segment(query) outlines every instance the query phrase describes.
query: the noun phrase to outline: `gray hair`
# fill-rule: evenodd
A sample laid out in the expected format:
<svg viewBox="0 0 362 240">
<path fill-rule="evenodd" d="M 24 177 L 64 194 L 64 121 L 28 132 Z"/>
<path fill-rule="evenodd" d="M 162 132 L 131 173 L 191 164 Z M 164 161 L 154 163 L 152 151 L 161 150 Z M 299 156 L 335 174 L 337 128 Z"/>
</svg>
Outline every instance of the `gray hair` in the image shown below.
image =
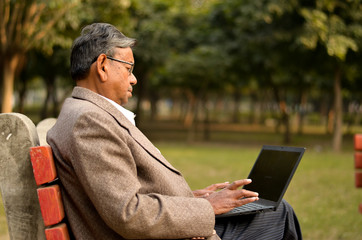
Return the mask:
<svg viewBox="0 0 362 240">
<path fill-rule="evenodd" d="M 84 79 L 89 73 L 89 69 L 93 62 L 97 59 L 99 55 L 103 53 L 109 56 L 113 56 L 115 47 L 122 48 L 133 47 L 137 41 L 135 39 L 129 38 L 120 32 L 117 28 L 110 24 L 104 23 L 94 23 L 83 28 L 81 34 L 73 43 L 71 54 L 70 63 L 71 61 L 70 68 L 71 76 L 73 80 L 77 80 Z"/>
</svg>

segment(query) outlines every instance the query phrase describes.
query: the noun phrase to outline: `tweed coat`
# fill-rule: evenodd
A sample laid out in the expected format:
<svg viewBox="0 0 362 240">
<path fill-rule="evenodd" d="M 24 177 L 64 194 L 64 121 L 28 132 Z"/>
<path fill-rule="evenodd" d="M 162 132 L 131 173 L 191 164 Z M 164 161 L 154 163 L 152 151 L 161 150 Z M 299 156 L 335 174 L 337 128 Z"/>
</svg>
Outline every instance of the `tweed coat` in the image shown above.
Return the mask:
<svg viewBox="0 0 362 240">
<path fill-rule="evenodd" d="M 143 134 L 132 124 L 114 106 L 101 96 L 85 88 L 75 87 L 71 97 L 66 99 L 55 126 L 48 132 L 47 140 L 52 148 L 61 184 L 63 200 L 70 227 L 76 239 L 105 239 L 109 240 L 118 239 L 185 239 L 201 236 L 209 236 L 208 239 L 220 239 L 217 235 L 212 234 L 215 222 L 214 212 L 209 202 L 205 199 L 195 198 L 181 173 L 171 165 Z"/>
</svg>

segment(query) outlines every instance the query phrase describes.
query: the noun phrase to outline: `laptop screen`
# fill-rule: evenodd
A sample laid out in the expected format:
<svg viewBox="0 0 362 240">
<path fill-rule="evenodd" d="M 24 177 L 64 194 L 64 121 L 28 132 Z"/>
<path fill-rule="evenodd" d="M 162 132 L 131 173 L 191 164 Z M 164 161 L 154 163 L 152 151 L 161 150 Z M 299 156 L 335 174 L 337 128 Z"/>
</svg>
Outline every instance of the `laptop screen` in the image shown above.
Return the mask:
<svg viewBox="0 0 362 240">
<path fill-rule="evenodd" d="M 304 148 L 281 147 L 277 147 L 276 146 L 274 150 L 272 146 L 267 146 L 262 149 L 259 155 L 257 160 L 254 165 L 250 173 L 248 178 L 252 179 L 252 183 L 248 184 L 244 188 L 248 190 L 254 191 L 259 193 L 259 197 L 265 199 L 276 202 L 279 201 L 280 195 L 281 197 L 284 193 L 291 179 L 302 155 L 304 151 Z"/>
</svg>

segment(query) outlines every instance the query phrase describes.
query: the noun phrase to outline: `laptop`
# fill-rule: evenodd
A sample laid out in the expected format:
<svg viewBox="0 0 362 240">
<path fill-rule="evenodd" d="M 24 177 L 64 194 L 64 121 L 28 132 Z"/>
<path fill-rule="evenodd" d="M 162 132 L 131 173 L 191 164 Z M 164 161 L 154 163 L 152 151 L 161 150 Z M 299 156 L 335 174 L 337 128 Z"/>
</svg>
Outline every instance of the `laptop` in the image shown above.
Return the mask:
<svg viewBox="0 0 362 240">
<path fill-rule="evenodd" d="M 259 193 L 259 200 L 233 209 L 229 212 L 220 215 L 216 215 L 217 218 L 227 217 L 240 215 L 251 214 L 259 212 L 271 211 L 276 210 L 280 203 L 294 174 L 305 151 L 305 148 L 299 147 L 274 146 L 264 145 L 261 150 L 255 163 L 248 177 L 249 179 L 253 179 L 251 183 L 242 188 Z"/>
</svg>

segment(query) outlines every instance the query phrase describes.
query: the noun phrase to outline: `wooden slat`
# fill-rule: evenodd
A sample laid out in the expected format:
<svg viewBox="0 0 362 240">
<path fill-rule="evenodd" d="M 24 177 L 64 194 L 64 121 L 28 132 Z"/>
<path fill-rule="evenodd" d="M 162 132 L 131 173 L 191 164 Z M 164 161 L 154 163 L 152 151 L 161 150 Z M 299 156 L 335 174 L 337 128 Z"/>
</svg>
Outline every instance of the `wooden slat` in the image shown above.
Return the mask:
<svg viewBox="0 0 362 240">
<path fill-rule="evenodd" d="M 355 184 L 357 188 L 361 188 L 362 186 L 362 172 L 355 172 Z"/>
<path fill-rule="evenodd" d="M 354 137 L 354 147 L 356 151 L 362 151 L 362 134 L 355 134 Z"/>
<path fill-rule="evenodd" d="M 61 223 L 50 228 L 45 229 L 45 233 L 46 237 L 47 240 L 70 240 L 70 239 L 67 227 L 65 223 Z"/>
<path fill-rule="evenodd" d="M 362 169 L 362 152 L 355 152 L 354 156 L 355 162 L 355 168 L 358 169 Z"/>
<path fill-rule="evenodd" d="M 39 188 L 37 189 L 40 206 L 41 211 L 45 227 L 46 226 L 48 226 L 56 224 L 63 220 L 64 216 L 65 216 L 64 211 L 63 203 L 61 198 L 60 189 L 58 185 L 51 185 L 53 186 Z"/>
<path fill-rule="evenodd" d="M 40 146 L 36 147 L 31 147 L 30 149 L 30 153 L 33 170 L 34 176 L 37 186 L 53 181 L 57 176 L 56 170 L 55 166 L 52 153 L 50 146 Z"/>
</svg>

